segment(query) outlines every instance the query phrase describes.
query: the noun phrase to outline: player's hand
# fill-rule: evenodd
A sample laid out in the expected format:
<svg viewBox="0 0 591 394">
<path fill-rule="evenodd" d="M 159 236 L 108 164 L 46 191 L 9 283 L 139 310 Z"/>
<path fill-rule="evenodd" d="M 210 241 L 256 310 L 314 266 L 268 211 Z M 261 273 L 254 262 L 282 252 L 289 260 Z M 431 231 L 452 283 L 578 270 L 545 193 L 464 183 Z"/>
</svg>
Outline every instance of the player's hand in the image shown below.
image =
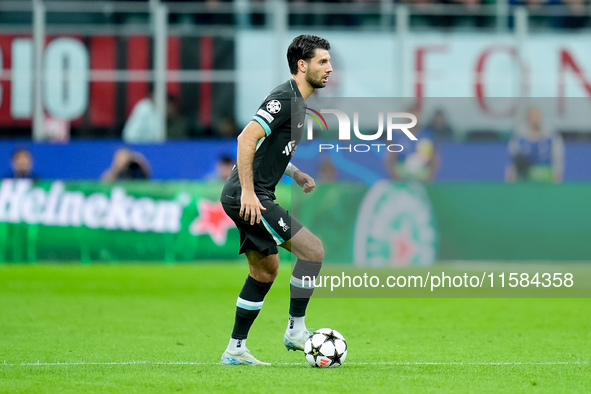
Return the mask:
<svg viewBox="0 0 591 394">
<path fill-rule="evenodd" d="M 299 170 L 294 173 L 294 178 L 293 178 L 298 185 L 303 189 L 304 193 L 309 193 L 313 191 L 315 189 L 316 185 L 314 179 L 309 175 Z"/>
<path fill-rule="evenodd" d="M 261 210 L 267 210 L 262 205 L 254 192 L 248 193 L 242 192 L 241 199 L 241 207 L 239 215 L 246 221 L 250 221 L 251 225 L 257 224 L 261 222 Z"/>
</svg>

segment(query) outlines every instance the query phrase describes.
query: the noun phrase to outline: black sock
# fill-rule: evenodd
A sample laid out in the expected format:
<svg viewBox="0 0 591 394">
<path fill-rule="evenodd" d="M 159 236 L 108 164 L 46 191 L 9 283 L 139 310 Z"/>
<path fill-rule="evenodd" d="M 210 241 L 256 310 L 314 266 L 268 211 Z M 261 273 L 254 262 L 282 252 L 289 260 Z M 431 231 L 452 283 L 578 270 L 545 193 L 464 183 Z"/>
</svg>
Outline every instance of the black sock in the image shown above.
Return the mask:
<svg viewBox="0 0 591 394">
<path fill-rule="evenodd" d="M 246 280 L 238 298 L 236 311 L 235 322 L 232 334 L 232 338 L 237 339 L 246 339 L 251 326 L 258 315 L 262 307 L 264 298 L 274 282 L 266 283 L 259 282 L 249 275 Z"/>
<path fill-rule="evenodd" d="M 298 259 L 293 270 L 290 282 L 291 297 L 289 314 L 294 317 L 301 317 L 305 316 L 306 309 L 310 298 L 312 296 L 314 289 L 314 283 L 320 271 L 322 263 L 318 262 L 314 262 Z"/>
</svg>

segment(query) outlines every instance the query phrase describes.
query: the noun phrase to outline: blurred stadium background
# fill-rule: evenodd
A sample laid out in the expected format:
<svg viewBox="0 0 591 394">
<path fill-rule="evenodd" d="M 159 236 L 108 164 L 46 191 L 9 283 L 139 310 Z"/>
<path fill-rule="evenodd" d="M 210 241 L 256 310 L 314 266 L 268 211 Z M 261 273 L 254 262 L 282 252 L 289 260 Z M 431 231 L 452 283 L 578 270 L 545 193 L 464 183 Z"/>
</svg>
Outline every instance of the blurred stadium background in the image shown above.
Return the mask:
<svg viewBox="0 0 591 394">
<path fill-rule="evenodd" d="M 398 1 L 390 0 L 312 1 L 304 0 L 114 1 L 0 1 L 0 176 L 5 176 L 0 192 L 0 258 L 1 262 L 147 260 L 173 262 L 236 258 L 238 234 L 217 203 L 222 180 L 235 159 L 236 137 L 270 89 L 289 77 L 284 52 L 296 34 L 309 33 L 325 36 L 332 44 L 334 75 L 319 97 L 404 97 L 402 111 L 413 109 L 430 147 L 407 149 L 427 156 L 422 175 L 400 175 L 384 155 L 367 156 L 361 164 L 346 155 L 314 155 L 302 148 L 293 160 L 317 179 L 321 186 L 311 201 L 291 194 L 287 180 L 279 189 L 279 201 L 291 204 L 301 220 L 326 241 L 328 261 L 386 266 L 432 263 L 437 260 L 589 260 L 591 250 L 587 239 L 591 190 L 591 54 L 589 50 L 591 6 L 587 0 L 484 0 Z M 401 208 L 398 216 L 388 218 L 392 236 L 376 257 L 360 252 L 371 240 L 359 230 L 360 222 L 342 212 L 360 212 L 365 197 L 378 189 Z M 527 138 L 536 107 L 542 137 Z M 406 205 L 404 195 L 421 204 Z M 384 186 L 383 179 L 400 181 Z"/>
</svg>

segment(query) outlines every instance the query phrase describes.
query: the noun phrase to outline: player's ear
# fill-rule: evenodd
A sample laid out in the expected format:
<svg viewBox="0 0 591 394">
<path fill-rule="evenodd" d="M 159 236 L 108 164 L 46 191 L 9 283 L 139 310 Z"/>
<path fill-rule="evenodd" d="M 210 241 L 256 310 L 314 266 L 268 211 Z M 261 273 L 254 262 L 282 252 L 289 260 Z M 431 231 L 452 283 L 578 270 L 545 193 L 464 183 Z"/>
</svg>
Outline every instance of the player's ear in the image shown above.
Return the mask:
<svg viewBox="0 0 591 394">
<path fill-rule="evenodd" d="M 306 73 L 307 67 L 308 65 L 306 61 L 302 59 L 301 59 L 299 60 L 298 61 L 298 68 L 302 73 Z"/>
</svg>

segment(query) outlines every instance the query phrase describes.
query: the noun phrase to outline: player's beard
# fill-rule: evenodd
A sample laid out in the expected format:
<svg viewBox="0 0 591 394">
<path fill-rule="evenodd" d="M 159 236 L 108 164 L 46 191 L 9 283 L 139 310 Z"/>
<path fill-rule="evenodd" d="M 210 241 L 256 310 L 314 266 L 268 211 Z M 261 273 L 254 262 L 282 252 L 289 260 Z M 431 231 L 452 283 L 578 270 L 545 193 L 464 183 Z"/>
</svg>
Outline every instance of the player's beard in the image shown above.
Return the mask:
<svg viewBox="0 0 591 394">
<path fill-rule="evenodd" d="M 326 86 L 326 83 L 322 81 L 323 77 L 321 76 L 317 76 L 309 74 L 307 74 L 306 77 L 306 82 L 311 86 L 316 89 L 323 88 Z"/>
</svg>

